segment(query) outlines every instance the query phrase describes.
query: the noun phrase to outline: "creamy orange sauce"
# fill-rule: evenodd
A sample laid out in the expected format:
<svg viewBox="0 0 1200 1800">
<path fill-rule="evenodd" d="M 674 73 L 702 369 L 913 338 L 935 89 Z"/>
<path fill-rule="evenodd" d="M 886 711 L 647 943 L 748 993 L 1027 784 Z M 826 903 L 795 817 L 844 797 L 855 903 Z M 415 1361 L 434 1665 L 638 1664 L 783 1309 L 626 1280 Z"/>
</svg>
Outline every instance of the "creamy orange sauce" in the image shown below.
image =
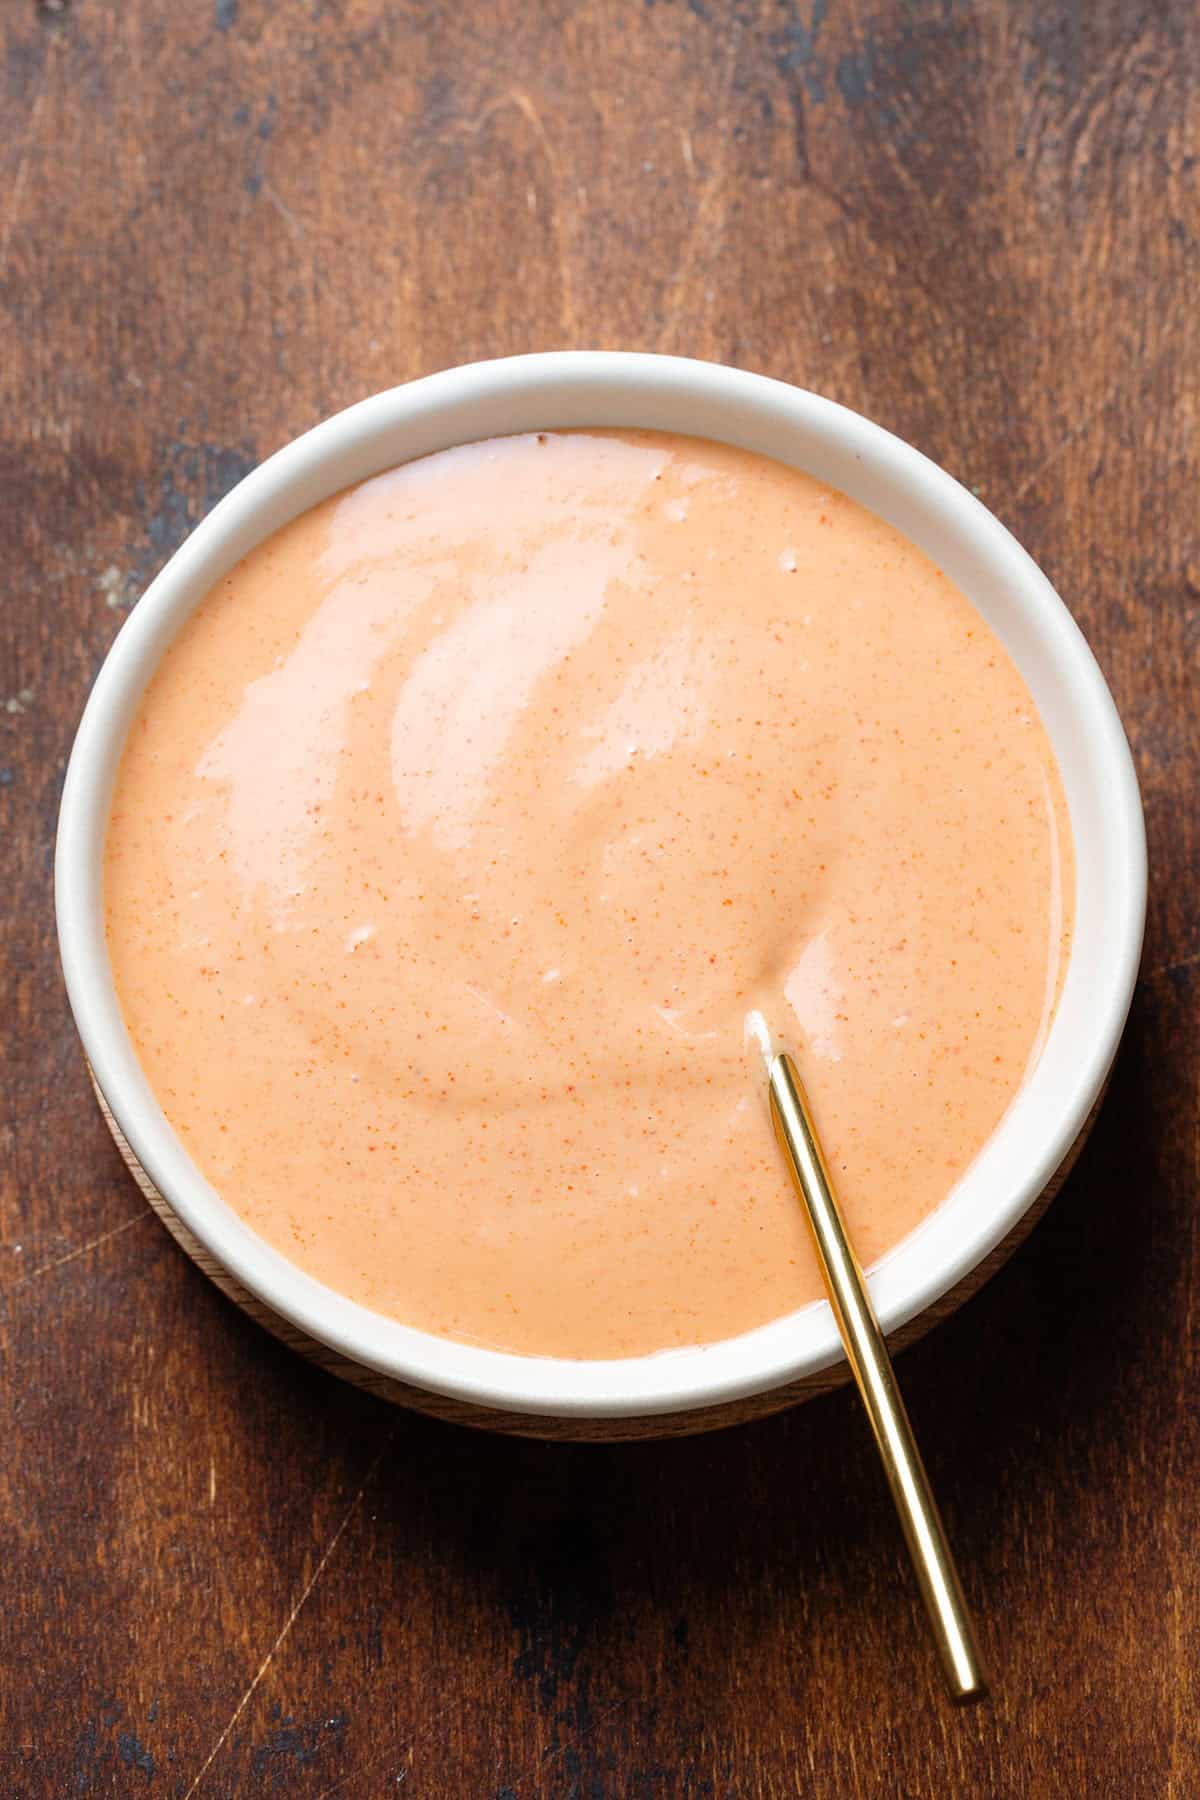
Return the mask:
<svg viewBox="0 0 1200 1800">
<path fill-rule="evenodd" d="M 818 1297 L 821 1283 L 768 1124 L 762 1059 L 745 1026 L 754 1008 L 800 1063 L 862 1260 L 870 1264 L 942 1201 L 1004 1114 L 1043 1043 L 1066 958 L 1074 883 L 1070 832 L 1058 771 L 1031 698 L 1002 646 L 962 595 L 914 546 L 872 514 L 811 478 L 747 453 L 685 437 L 597 432 L 524 437 L 458 448 L 387 473 L 312 510 L 248 556 L 195 613 L 159 667 L 128 738 L 113 800 L 105 866 L 108 939 L 117 992 L 135 1049 L 173 1127 L 207 1179 L 256 1230 L 307 1271 L 369 1307 L 435 1333 L 525 1353 L 613 1357 L 726 1338 Z"/>
</svg>

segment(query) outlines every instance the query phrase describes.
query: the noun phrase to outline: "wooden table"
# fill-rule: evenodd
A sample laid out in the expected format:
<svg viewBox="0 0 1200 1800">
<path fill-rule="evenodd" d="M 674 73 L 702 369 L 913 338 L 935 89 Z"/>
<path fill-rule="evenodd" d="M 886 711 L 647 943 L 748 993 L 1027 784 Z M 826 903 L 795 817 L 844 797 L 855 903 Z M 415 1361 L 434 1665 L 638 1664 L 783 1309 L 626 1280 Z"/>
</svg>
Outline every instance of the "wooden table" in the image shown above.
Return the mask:
<svg viewBox="0 0 1200 1800">
<path fill-rule="evenodd" d="M 1197 430 L 1200 425 L 1200 42 L 1189 3 L 701 0 L 385 4 L 383 0 L 4 0 L 0 184 L 0 727 L 4 866 L 3 1363 L 0 1794 L 552 1796 L 1193 1796 L 1200 1792 L 1200 1236 L 1197 1229 L 1198 927 Z M 136 1195 L 93 1107 L 58 975 L 51 908 L 52 836 L 65 757 L 89 681 L 146 579 L 222 491 L 283 440 L 364 393 L 454 361 L 579 344 L 682 351 L 784 375 L 870 413 L 972 484 L 1037 556 L 1074 610 L 1115 690 L 1144 782 L 1153 874 L 1145 969 L 1106 1111 L 1065 1193 L 1005 1273 L 903 1360 L 903 1378 L 999 1678 L 993 1704 L 963 1715 L 943 1704 L 879 1471 L 848 1395 L 708 1439 L 608 1448 L 502 1441 L 411 1418 L 321 1376 L 246 1321 L 184 1259 Z"/>
</svg>

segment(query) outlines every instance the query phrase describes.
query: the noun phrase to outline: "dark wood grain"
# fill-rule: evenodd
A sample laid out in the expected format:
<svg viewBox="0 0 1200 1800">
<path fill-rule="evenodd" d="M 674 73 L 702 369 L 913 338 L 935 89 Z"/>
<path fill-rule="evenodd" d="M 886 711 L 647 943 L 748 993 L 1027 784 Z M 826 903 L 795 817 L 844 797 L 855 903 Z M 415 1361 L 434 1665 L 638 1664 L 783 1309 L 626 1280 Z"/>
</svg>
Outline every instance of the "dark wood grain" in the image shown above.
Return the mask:
<svg viewBox="0 0 1200 1800">
<path fill-rule="evenodd" d="M 0 1274 L 4 1603 L 0 1613 L 0 1794 L 556 1796 L 1193 1796 L 1200 1791 L 1198 1004 L 1200 997 L 1200 726 L 1196 701 L 1200 386 L 1200 44 L 1191 2 L 696 0 L 386 4 L 386 0 L 3 0 L 0 168 L 0 821 L 4 850 Z M 476 356 L 563 345 L 654 347 L 731 361 L 797 380 L 873 414 L 975 485 L 1056 580 L 1094 646 L 1127 721 L 1147 801 L 1153 882 L 1144 975 L 1106 1109 L 1073 1176 L 1032 1239 L 981 1295 L 902 1359 L 906 1389 L 998 1674 L 995 1702 L 961 1716 L 944 1706 L 867 1433 L 845 1393 L 711 1438 L 604 1448 L 504 1441 L 406 1415 L 313 1369 L 247 1321 L 198 1274 L 142 1205 L 92 1104 L 56 970 L 50 899 L 52 831 L 63 766 L 84 694 L 126 607 L 190 524 L 253 461 L 337 406 L 390 382 Z"/>
</svg>

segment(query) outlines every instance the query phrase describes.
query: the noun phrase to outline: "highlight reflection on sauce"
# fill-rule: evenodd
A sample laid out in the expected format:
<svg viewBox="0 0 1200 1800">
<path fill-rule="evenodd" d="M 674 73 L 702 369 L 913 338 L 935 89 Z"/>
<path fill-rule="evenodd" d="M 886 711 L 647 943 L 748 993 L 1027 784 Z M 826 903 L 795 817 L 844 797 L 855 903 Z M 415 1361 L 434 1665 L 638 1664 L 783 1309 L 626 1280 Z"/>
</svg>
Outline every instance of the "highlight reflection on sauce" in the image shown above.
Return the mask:
<svg viewBox="0 0 1200 1800">
<path fill-rule="evenodd" d="M 214 591 L 165 658 L 130 735 L 114 798 L 106 867 L 110 955 L 130 1034 L 167 1115 L 204 1173 L 255 1227 L 302 1266 L 361 1302 L 433 1331 L 529 1353 L 608 1357 L 718 1339 L 791 1310 L 821 1291 L 800 1215 L 776 1158 L 748 1016 L 756 1010 L 802 1065 L 860 1250 L 871 1261 L 939 1203 L 993 1130 L 1045 1040 L 1069 940 L 1074 866 L 1061 782 L 1032 701 L 1002 648 L 954 586 L 883 522 L 807 477 L 746 453 L 685 438 L 604 432 L 542 435 L 456 449 L 381 476 L 307 514 L 256 551 Z"/>
</svg>

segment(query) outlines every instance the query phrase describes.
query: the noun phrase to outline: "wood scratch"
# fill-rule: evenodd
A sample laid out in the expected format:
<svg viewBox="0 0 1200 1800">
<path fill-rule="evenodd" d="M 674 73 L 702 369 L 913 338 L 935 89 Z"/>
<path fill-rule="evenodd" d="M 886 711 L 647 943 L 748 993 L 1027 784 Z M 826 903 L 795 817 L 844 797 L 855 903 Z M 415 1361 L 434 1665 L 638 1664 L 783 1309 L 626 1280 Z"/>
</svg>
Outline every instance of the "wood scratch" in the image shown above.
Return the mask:
<svg viewBox="0 0 1200 1800">
<path fill-rule="evenodd" d="M 360 1780 L 363 1775 L 387 1761 L 396 1750 L 405 1734 L 397 1733 L 388 1743 L 384 1750 L 373 1756 L 367 1761 L 356 1766 L 348 1773 L 337 1780 L 329 1787 L 322 1789 L 316 1800 L 328 1800 L 328 1797 L 344 1789 L 350 1782 Z M 437 1717 L 443 1717 L 450 1708 L 443 1708 Z M 408 1746 L 408 1754 L 411 1755 L 412 1741 Z"/>
<path fill-rule="evenodd" d="M 147 1209 L 86 1243 L 36 1268 L 23 1276 L 15 1285 L 23 1286 L 80 1258 L 153 1217 Z"/>
<path fill-rule="evenodd" d="M 1126 385 L 1126 377 L 1111 384 L 1096 404 L 1087 410 L 1081 420 L 1069 429 L 1053 447 L 1034 466 L 1016 488 L 1011 497 L 1011 504 L 1020 502 L 1052 466 L 1100 420 L 1119 396 Z"/>
<path fill-rule="evenodd" d="M 1144 977 L 1147 982 L 1170 976 L 1195 966 L 1200 960 L 1200 951 L 1195 951 L 1180 958 L 1157 966 Z"/>
<path fill-rule="evenodd" d="M 736 23 L 730 31 L 729 46 L 721 79 L 716 110 L 716 146 L 707 178 L 702 184 L 690 226 L 663 308 L 663 320 L 655 346 L 658 351 L 669 345 L 688 297 L 692 281 L 701 256 L 714 245 L 723 228 L 727 204 L 724 182 L 731 131 L 726 115 L 741 42 L 741 28 Z M 694 153 L 690 132 L 682 133 L 683 156 L 691 175 L 695 169 Z"/>
<path fill-rule="evenodd" d="M 48 77 L 51 59 L 57 55 L 56 41 L 52 40 L 47 47 L 36 92 L 31 107 L 28 126 L 9 193 L 9 205 L 3 227 L 0 231 L 0 279 L 5 275 L 11 239 L 18 221 L 27 177 L 30 152 L 35 138 L 38 122 L 48 87 Z"/>
<path fill-rule="evenodd" d="M 520 112 L 540 142 L 552 178 L 551 209 L 559 264 L 561 313 L 564 332 L 572 341 L 576 334 L 576 313 L 570 267 L 570 248 L 568 223 L 563 216 L 564 209 L 560 197 L 568 191 L 562 177 L 556 152 L 537 107 L 527 91 L 513 87 L 506 97 Z"/>
<path fill-rule="evenodd" d="M 621 1696 L 596 1710 L 583 1730 L 576 1734 L 570 1744 L 561 1742 L 546 1749 L 542 1754 L 541 1767 L 545 1766 L 575 1747 L 595 1731 L 603 1720 L 617 1712 L 629 1708 L 629 1697 Z"/>
<path fill-rule="evenodd" d="M 456 1702 L 450 1702 L 425 1717 L 421 1726 L 413 1735 L 404 1731 L 393 1733 L 383 1748 L 341 1776 L 317 1795 L 315 1800 L 328 1800 L 329 1796 L 341 1791 L 351 1782 L 357 1782 L 368 1772 L 378 1767 L 396 1753 L 403 1741 L 407 1740 L 402 1754 L 410 1761 L 415 1748 L 429 1736 L 433 1729 L 455 1709 Z"/>
<path fill-rule="evenodd" d="M 316 1800 L 328 1800 L 328 1797 L 342 1790 L 352 1781 L 357 1781 L 369 1771 L 376 1768 L 390 1757 L 400 1742 L 401 1734 L 397 1734 L 388 1744 L 385 1749 L 364 1763 L 356 1765 L 350 1772 L 336 1781 L 330 1786 L 322 1789 Z"/>
<path fill-rule="evenodd" d="M 513 107 L 520 113 L 539 142 L 550 174 L 551 190 L 551 220 L 555 236 L 559 271 L 561 323 L 565 334 L 573 340 L 576 334 L 577 319 L 570 265 L 570 220 L 566 216 L 565 196 L 569 193 L 569 184 L 564 181 L 555 147 L 533 98 L 524 88 L 513 87 L 485 105 L 475 116 L 461 120 L 458 128 L 471 137 L 477 137 L 496 115 L 508 107 Z"/>
<path fill-rule="evenodd" d="M 292 210 L 288 207 L 270 184 L 264 181 L 261 188 L 262 196 L 269 201 L 282 218 L 294 237 L 298 239 L 305 237 L 304 226 Z"/>
<path fill-rule="evenodd" d="M 342 1537 L 351 1522 L 395 1437 L 399 1426 L 392 1425 L 301 1593 L 289 1612 L 278 1634 L 186 1792 L 183 1800 L 191 1800 L 199 1789 L 206 1775 L 258 1688 L 333 1556 Z"/>
<path fill-rule="evenodd" d="M 315 1800 L 329 1800 L 330 1796 L 342 1791 L 352 1782 L 358 1783 L 369 1772 L 377 1768 L 397 1752 L 403 1740 L 408 1739 L 403 1753 L 409 1760 L 418 1745 L 428 1738 L 434 1727 L 454 1709 L 451 1702 L 423 1720 L 422 1726 L 413 1734 L 398 1732 L 392 1735 L 384 1747 L 321 1790 Z M 591 1721 L 570 1743 L 554 1746 L 543 1752 L 538 1765 L 543 1767 L 574 1747 L 596 1729 L 603 1719 L 629 1706 L 627 1698 L 621 1697 L 598 1709 Z M 515 1790 L 516 1784 L 510 1780 L 508 1785 Z"/>
</svg>

